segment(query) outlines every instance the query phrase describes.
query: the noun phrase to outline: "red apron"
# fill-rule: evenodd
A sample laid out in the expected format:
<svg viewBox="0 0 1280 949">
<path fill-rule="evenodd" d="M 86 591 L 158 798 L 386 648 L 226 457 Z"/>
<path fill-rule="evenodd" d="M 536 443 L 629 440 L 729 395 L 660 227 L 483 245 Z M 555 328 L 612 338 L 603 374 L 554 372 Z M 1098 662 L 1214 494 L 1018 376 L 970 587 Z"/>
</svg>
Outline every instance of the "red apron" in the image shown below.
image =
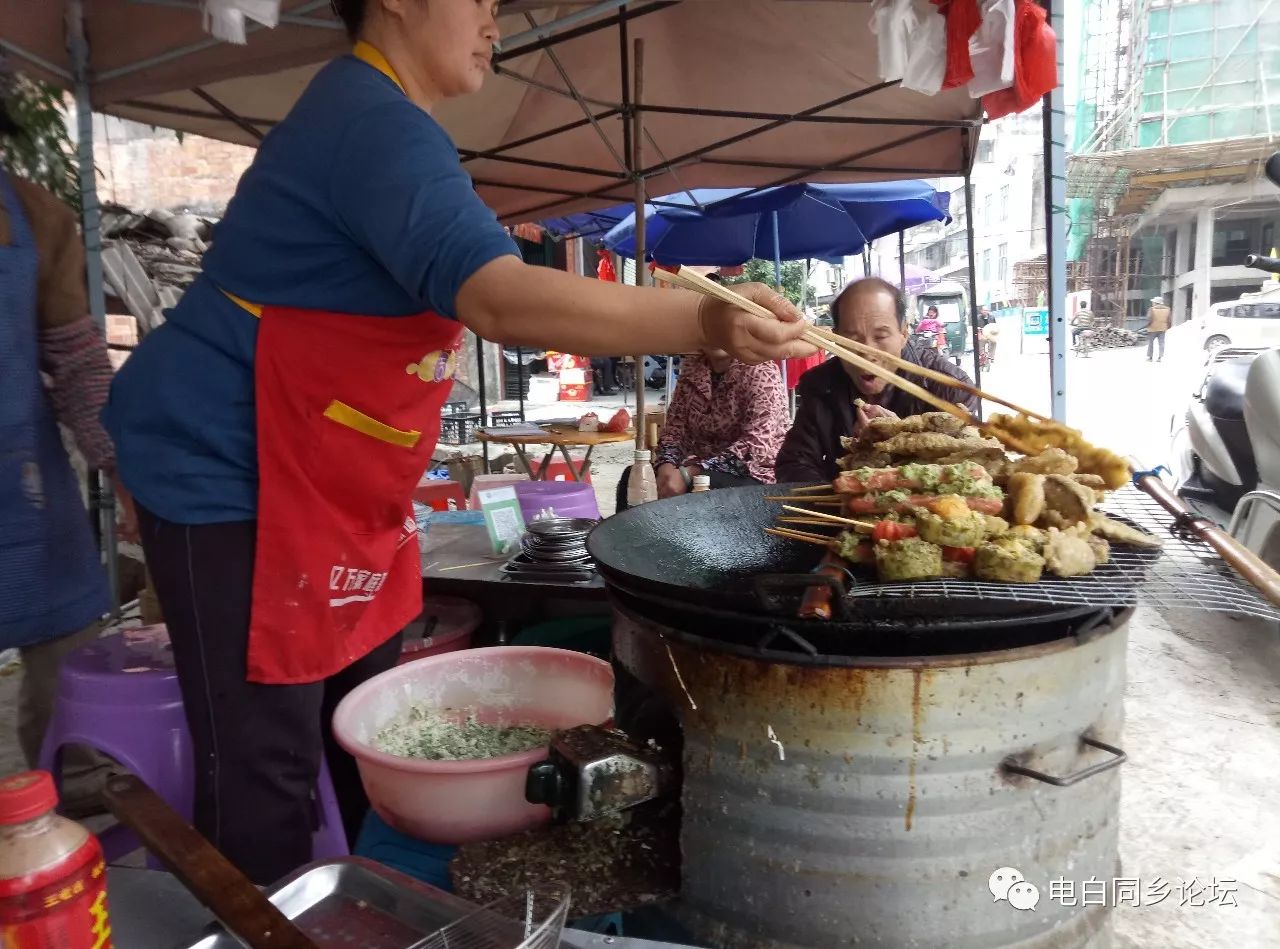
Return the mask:
<svg viewBox="0 0 1280 949">
<path fill-rule="evenodd" d="M 382 643 L 421 613 L 422 579 L 411 497 L 429 463 L 439 434 L 441 408 L 451 388 L 462 331 L 460 324 L 429 313 L 408 317 L 365 316 L 263 306 L 256 348 L 255 381 L 259 480 L 257 538 L 248 657 L 248 680 L 276 684 L 313 682 L 331 676 Z"/>
</svg>

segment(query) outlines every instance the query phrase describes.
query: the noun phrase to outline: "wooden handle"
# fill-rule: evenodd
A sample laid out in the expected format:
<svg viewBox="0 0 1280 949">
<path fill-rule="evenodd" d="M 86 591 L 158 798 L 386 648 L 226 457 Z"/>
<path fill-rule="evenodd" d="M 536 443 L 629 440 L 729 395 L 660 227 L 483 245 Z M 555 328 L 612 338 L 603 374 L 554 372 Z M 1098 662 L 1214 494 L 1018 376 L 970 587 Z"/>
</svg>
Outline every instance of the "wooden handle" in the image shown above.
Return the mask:
<svg viewBox="0 0 1280 949">
<path fill-rule="evenodd" d="M 299 929 L 218 851 L 140 779 L 129 774 L 110 779 L 104 792 L 105 801 L 114 815 L 138 835 L 146 847 L 166 864 L 187 889 L 209 908 L 228 931 L 249 949 L 317 949 L 316 945 Z"/>
<path fill-rule="evenodd" d="M 830 620 L 833 614 L 831 598 L 833 592 L 830 586 L 823 584 L 808 588 L 803 596 L 798 614 L 799 618 Z M 834 578 L 842 582 L 845 576 L 844 561 L 833 552 L 827 552 L 814 572 L 820 575 Z"/>
<path fill-rule="evenodd" d="M 1137 479 L 1137 485 L 1176 517 L 1184 521 L 1186 528 L 1210 546 L 1244 578 L 1248 581 L 1274 605 L 1280 606 L 1280 574 L 1231 535 L 1206 518 L 1195 515 L 1156 475 L 1145 475 Z"/>
</svg>

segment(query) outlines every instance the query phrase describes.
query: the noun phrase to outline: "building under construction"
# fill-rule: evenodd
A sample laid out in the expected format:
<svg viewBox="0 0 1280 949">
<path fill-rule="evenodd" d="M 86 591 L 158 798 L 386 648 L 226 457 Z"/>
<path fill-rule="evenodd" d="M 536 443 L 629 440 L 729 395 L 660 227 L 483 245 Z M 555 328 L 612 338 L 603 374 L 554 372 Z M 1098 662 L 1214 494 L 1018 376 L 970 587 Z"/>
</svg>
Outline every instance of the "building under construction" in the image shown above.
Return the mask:
<svg viewBox="0 0 1280 949">
<path fill-rule="evenodd" d="M 1070 290 L 1092 290 L 1094 311 L 1118 324 L 1141 322 L 1151 298 L 1159 295 L 1172 306 L 1176 323 L 1203 315 L 1211 304 L 1260 288 L 1261 275 L 1242 266 L 1246 253 L 1269 253 L 1280 241 L 1280 196 L 1262 175 L 1262 162 L 1280 147 L 1280 0 L 1081 0 L 1073 25 L 1077 32 L 1075 123 L 1068 174 Z"/>
</svg>

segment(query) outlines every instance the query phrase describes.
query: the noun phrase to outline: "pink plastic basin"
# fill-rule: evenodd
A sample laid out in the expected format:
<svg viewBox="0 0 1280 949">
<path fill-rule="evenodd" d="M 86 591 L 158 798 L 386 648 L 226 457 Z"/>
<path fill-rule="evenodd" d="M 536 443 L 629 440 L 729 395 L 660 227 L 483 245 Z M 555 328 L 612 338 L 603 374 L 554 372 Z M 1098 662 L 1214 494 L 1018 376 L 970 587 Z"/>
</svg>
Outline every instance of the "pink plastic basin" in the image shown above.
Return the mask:
<svg viewBox="0 0 1280 949">
<path fill-rule="evenodd" d="M 538 725 L 554 729 L 607 722 L 612 716 L 613 676 L 610 664 L 582 653 L 537 646 L 502 646 L 453 652 L 408 663 L 372 678 L 348 694 L 335 711 L 333 725 L 336 741 L 355 757 L 367 795 L 376 813 L 388 824 L 413 837 L 434 843 L 459 844 L 509 835 L 550 821 L 548 807 L 527 803 L 524 792 L 527 769 L 548 755 L 545 749 L 474 761 L 431 761 L 394 756 L 375 750 L 370 743 L 379 731 L 415 704 L 443 709 L 474 710 L 479 720 Z"/>
</svg>

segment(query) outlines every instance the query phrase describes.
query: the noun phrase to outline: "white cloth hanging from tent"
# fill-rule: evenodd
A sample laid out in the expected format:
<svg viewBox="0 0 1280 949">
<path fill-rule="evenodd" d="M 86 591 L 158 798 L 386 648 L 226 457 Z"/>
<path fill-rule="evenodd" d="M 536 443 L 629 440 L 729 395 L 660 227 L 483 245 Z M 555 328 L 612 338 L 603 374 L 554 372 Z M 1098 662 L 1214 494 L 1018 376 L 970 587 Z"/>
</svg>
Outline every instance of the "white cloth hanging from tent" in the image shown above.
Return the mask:
<svg viewBox="0 0 1280 949">
<path fill-rule="evenodd" d="M 238 45 L 247 44 L 246 19 L 251 19 L 268 28 L 275 28 L 279 23 L 280 0 L 203 0 L 204 28 L 218 39 Z"/>
<path fill-rule="evenodd" d="M 880 75 L 884 81 L 900 80 L 902 87 L 929 95 L 937 95 L 941 90 L 946 68 L 946 20 L 928 0 L 873 0 L 871 26 L 877 37 Z"/>
<path fill-rule="evenodd" d="M 1008 88 L 1013 84 L 1015 63 L 1014 0 L 981 0 L 982 23 L 969 42 L 970 57 L 974 75 L 967 88 L 972 97 L 978 98 L 996 91 Z"/>
</svg>

